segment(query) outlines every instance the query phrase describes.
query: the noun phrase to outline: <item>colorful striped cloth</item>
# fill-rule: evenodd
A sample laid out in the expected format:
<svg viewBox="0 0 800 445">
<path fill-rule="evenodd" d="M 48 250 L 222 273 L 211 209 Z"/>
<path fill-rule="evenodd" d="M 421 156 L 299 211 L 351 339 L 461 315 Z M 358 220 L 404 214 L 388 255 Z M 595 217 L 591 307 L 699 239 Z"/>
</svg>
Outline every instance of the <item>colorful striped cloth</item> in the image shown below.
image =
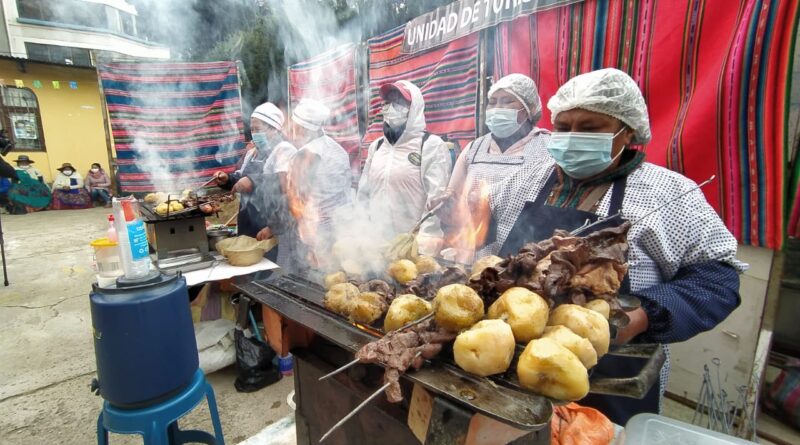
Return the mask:
<svg viewBox="0 0 800 445">
<path fill-rule="evenodd" d="M 404 31 L 404 25 L 382 35 L 368 40 L 369 58 L 370 99 L 368 113 L 368 128 L 362 145 L 364 159 L 369 144 L 382 135 L 383 122 L 381 112 L 382 101 L 378 90 L 383 84 L 403 80 L 411 81 L 421 89 L 425 102 L 425 115 L 428 132 L 444 137 L 463 146 L 476 137 L 476 115 L 478 96 L 478 32 L 433 49 L 414 54 L 401 54 Z"/>
<path fill-rule="evenodd" d="M 545 103 L 567 79 L 577 74 L 604 67 L 616 67 L 626 71 L 638 82 L 648 102 L 653 138 L 646 148 L 648 161 L 673 169 L 699 182 L 715 174 L 718 180 L 704 189 L 709 202 L 718 210 L 728 227 L 741 243 L 780 249 L 783 240 L 787 139 L 788 74 L 791 66 L 791 52 L 798 16 L 798 2 L 773 0 L 682 0 L 676 1 L 638 0 L 586 0 L 581 3 L 535 14 L 498 26 L 495 47 L 495 78 L 513 72 L 530 74 L 536 82 Z M 794 202 L 789 234 L 800 235 L 800 199 Z M 550 128 L 550 117 L 546 109 L 541 125 Z"/>
<path fill-rule="evenodd" d="M 99 64 L 98 69 L 109 113 L 119 169 L 117 179 L 123 192 L 177 191 L 198 186 L 207 181 L 217 170 L 231 172 L 245 150 L 237 68 L 235 62 L 188 63 L 126 63 Z"/>
<path fill-rule="evenodd" d="M 352 166 L 358 163 L 360 139 L 357 100 L 356 45 L 348 44 L 327 51 L 303 62 L 291 66 L 288 71 L 289 99 L 292 107 L 296 106 L 302 98 L 309 97 L 323 102 L 332 110 L 331 118 L 324 128 L 327 134 L 341 145 L 350 156 Z"/>
</svg>

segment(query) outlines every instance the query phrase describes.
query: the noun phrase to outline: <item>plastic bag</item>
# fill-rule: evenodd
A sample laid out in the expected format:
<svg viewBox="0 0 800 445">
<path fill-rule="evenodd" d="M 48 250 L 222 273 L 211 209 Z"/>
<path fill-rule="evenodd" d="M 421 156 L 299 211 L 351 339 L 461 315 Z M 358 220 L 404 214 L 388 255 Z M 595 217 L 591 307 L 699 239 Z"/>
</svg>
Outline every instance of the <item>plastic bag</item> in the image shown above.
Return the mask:
<svg viewBox="0 0 800 445">
<path fill-rule="evenodd" d="M 238 392 L 253 392 L 270 385 L 280 380 L 282 376 L 277 367 L 273 365 L 272 361 L 276 354 L 269 347 L 253 338 L 249 338 L 245 336 L 243 331 L 237 329 L 235 333 L 237 376 L 234 385 Z"/>
<path fill-rule="evenodd" d="M 595 409 L 579 405 L 573 402 L 563 406 L 554 407 L 554 411 L 551 421 L 551 444 L 556 445 L 608 445 L 614 437 L 614 427 L 610 420 L 604 415 Z"/>
<path fill-rule="evenodd" d="M 800 429 L 800 360 L 796 359 L 789 359 L 775 380 L 767 386 L 767 391 L 764 393 L 762 402 L 765 409 L 779 418 Z"/>
</svg>

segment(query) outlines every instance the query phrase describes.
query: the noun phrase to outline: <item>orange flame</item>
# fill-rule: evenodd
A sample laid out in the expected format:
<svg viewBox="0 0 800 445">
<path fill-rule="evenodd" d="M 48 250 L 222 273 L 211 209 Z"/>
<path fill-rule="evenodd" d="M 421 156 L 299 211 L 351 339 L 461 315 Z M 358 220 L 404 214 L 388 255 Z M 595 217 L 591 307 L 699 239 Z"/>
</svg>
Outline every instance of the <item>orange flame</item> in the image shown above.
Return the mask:
<svg viewBox="0 0 800 445">
<path fill-rule="evenodd" d="M 307 260 L 312 267 L 316 267 L 318 263 L 313 248 L 316 242 L 317 229 L 320 219 L 318 207 L 308 188 L 313 181 L 312 172 L 317 159 L 315 154 L 305 151 L 299 151 L 293 160 L 288 173 L 286 194 L 289 210 L 291 214 L 297 222 L 298 236 L 303 243 L 310 248 Z"/>
<path fill-rule="evenodd" d="M 488 233 L 491 215 L 489 201 L 490 184 L 483 180 L 478 183 L 477 187 L 473 187 L 469 181 L 466 182 L 453 207 L 450 219 L 459 223 L 454 231 L 449 234 L 446 239 L 446 244 L 458 252 L 457 261 L 471 263 L 474 258 L 476 250 L 482 247 L 486 241 Z"/>
</svg>

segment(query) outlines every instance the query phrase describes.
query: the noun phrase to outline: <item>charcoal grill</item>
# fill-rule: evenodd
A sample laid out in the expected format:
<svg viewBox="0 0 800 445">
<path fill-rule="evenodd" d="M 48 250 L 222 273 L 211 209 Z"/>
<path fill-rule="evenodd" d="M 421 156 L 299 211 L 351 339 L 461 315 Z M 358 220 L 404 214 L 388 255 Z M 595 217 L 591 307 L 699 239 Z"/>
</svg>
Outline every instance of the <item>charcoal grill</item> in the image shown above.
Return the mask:
<svg viewBox="0 0 800 445">
<path fill-rule="evenodd" d="M 210 255 L 205 223 L 205 214 L 196 207 L 162 216 L 157 214 L 152 207 L 143 203 L 140 207 L 143 219 L 146 224 L 148 239 L 156 254 L 156 263 L 160 269 L 169 272 L 179 271 L 184 272 L 201 269 L 210 266 L 214 261 L 214 257 Z"/>
<path fill-rule="evenodd" d="M 298 444 L 316 444 L 323 433 L 382 384 L 382 369 L 374 365 L 358 365 L 328 380 L 318 383 L 317 378 L 352 360 L 355 351 L 381 334 L 379 329 L 358 325 L 324 308 L 324 288 L 301 277 L 277 272 L 266 280 L 237 285 L 242 292 L 286 317 L 316 332 L 318 338 L 307 350 L 295 351 L 298 440 Z M 490 378 L 478 378 L 458 368 L 450 356 L 441 355 L 420 369 L 403 375 L 401 382 L 405 399 L 399 406 L 390 404 L 381 396 L 378 403 L 363 410 L 333 434 L 325 443 L 358 443 L 373 434 L 379 424 L 381 443 L 415 443 L 417 438 L 407 441 L 410 432 L 406 424 L 408 413 L 407 401 L 412 397 L 409 386 L 419 385 L 434 395 L 434 409 L 426 443 L 463 443 L 465 426 L 472 415 L 478 413 L 529 433 L 514 444 L 548 444 L 550 439 L 549 424 L 554 402 L 545 397 L 525 391 L 519 385 L 513 363 L 508 373 Z M 638 375 L 627 378 L 591 379 L 591 392 L 595 393 L 642 398 L 657 380 L 665 355 L 660 345 L 637 344 L 613 347 L 608 354 L 649 359 Z M 517 358 L 525 347 L 519 345 L 516 354 Z"/>
</svg>

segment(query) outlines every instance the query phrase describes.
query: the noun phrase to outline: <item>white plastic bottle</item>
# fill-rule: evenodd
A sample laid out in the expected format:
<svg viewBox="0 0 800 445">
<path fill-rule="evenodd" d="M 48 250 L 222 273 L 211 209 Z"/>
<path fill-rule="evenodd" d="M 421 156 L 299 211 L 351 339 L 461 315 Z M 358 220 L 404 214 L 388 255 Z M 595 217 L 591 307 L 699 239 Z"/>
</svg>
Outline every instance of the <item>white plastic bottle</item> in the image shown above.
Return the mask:
<svg viewBox="0 0 800 445">
<path fill-rule="evenodd" d="M 114 218 L 120 251 L 122 266 L 125 278 L 130 279 L 144 278 L 150 273 L 151 261 L 149 255 L 149 246 L 146 235 L 145 225 L 139 214 L 138 201 L 133 197 L 113 198 Z"/>
<path fill-rule="evenodd" d="M 109 214 L 108 217 L 108 221 L 109 227 L 107 230 L 107 238 L 111 241 L 119 243 L 118 242 L 118 237 L 116 229 L 114 223 L 115 225 L 115 220 L 113 214 Z"/>
</svg>

